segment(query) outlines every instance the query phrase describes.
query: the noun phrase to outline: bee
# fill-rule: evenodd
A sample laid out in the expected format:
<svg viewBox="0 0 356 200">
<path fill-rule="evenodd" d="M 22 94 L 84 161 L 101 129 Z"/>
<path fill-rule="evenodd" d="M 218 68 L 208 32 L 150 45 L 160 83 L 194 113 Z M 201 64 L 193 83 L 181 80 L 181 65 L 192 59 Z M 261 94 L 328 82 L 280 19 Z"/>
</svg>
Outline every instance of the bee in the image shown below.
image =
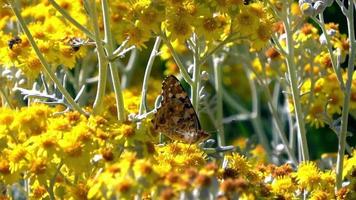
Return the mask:
<svg viewBox="0 0 356 200">
<path fill-rule="evenodd" d="M 12 50 L 14 45 L 20 44 L 22 41 L 22 39 L 20 37 L 16 36 L 14 37 L 8 41 L 8 45 L 9 49 L 11 49 Z"/>
</svg>

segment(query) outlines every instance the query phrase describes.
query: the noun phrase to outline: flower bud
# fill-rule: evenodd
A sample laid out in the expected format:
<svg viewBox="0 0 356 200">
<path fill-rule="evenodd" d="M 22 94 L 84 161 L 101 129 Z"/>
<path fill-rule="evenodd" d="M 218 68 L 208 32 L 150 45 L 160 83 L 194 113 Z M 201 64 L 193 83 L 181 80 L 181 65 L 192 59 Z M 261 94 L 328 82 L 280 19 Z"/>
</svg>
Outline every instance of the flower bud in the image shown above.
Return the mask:
<svg viewBox="0 0 356 200">
<path fill-rule="evenodd" d="M 313 16 L 315 14 L 315 10 L 312 5 L 311 3 L 302 3 L 300 6 L 300 8 L 304 15 L 311 16 Z"/>
<path fill-rule="evenodd" d="M 193 64 L 190 64 L 188 68 L 188 73 L 191 74 L 193 73 L 194 69 L 194 68 Z"/>
<path fill-rule="evenodd" d="M 336 34 L 336 30 L 332 29 L 331 29 L 327 31 L 327 34 L 330 36 L 334 36 Z"/>
<path fill-rule="evenodd" d="M 326 8 L 326 4 L 322 1 L 318 1 L 314 4 L 313 8 L 314 7 L 316 15 L 317 14 L 322 13 L 325 9 Z"/>
<path fill-rule="evenodd" d="M 325 45 L 327 44 L 327 41 L 324 33 L 320 35 L 319 40 L 320 44 Z"/>
<path fill-rule="evenodd" d="M 312 4 L 312 0 L 299 0 L 298 2 L 300 7 L 303 3 L 307 3 Z"/>
<path fill-rule="evenodd" d="M 209 73 L 206 71 L 202 71 L 201 75 L 201 79 L 205 81 L 208 81 L 209 79 Z"/>
</svg>

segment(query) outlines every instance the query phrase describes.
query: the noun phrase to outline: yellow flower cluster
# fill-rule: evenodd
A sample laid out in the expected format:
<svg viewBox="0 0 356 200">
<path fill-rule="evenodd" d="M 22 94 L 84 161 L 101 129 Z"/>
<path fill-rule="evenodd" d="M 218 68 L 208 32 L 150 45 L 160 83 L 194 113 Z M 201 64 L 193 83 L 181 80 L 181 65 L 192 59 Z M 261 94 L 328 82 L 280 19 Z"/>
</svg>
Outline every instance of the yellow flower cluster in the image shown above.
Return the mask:
<svg viewBox="0 0 356 200">
<path fill-rule="evenodd" d="M 356 182 L 354 174 L 355 170 L 355 151 L 352 157 L 345 159 L 345 175 L 351 182 L 349 187 L 344 187 L 335 195 L 334 191 L 335 179 L 334 173 L 330 171 L 321 172 L 312 161 L 300 164 L 295 172 L 290 165 L 277 166 L 264 164 L 263 160 L 248 159 L 237 153 L 228 153 L 224 158 L 224 164 L 215 162 L 197 146 L 179 143 L 157 144 L 157 137 L 151 132 L 148 123 L 143 121 L 139 130 L 134 123 L 116 124 L 111 117 L 96 116 L 86 117 L 76 112 L 70 112 L 63 115 L 54 114 L 61 108 L 52 108 L 39 104 L 34 104 L 30 107 L 14 110 L 0 107 L 0 185 L 9 185 L 24 179 L 31 181 L 29 196 L 33 199 L 42 199 L 52 197 L 64 199 L 130 199 L 137 197 L 150 199 L 195 198 L 205 199 L 211 197 L 217 197 L 221 199 L 233 199 L 239 197 L 243 199 L 267 199 L 282 198 L 286 199 L 299 198 L 304 195 L 299 191 L 307 191 L 311 199 L 317 199 L 323 197 L 330 199 L 348 199 L 352 193 L 352 187 Z M 256 147 L 252 152 L 264 153 L 263 149 Z M 9 193 L 0 197 L 5 198 Z"/>
<path fill-rule="evenodd" d="M 213 0 L 205 1 L 189 0 L 169 1 L 155 0 L 119 1 L 110 1 L 110 18 L 112 26 L 113 35 L 119 44 L 128 39 L 128 45 L 134 45 L 140 49 L 154 36 L 163 34 L 167 35 L 170 41 L 182 43 L 191 37 L 193 33 L 206 42 L 206 47 L 212 46 L 216 42 L 230 37 L 230 42 L 249 42 L 254 49 L 260 49 L 269 41 L 272 31 L 273 18 L 271 12 L 265 4 L 259 1 L 247 4 L 242 0 L 235 1 L 227 0 Z M 55 70 L 60 64 L 70 69 L 74 67 L 78 58 L 85 56 L 87 49 L 80 45 L 87 42 L 87 36 L 77 30 L 72 24 L 65 20 L 57 10 L 47 1 L 41 1 L 35 4 L 23 3 L 21 15 L 29 21 L 28 27 L 35 40 L 41 52 Z M 11 15 L 10 8 L 1 8 L 2 17 L 0 24 L 0 64 L 6 67 L 17 66 L 30 78 L 36 78 L 41 70 L 41 64 L 25 35 L 21 33 L 15 33 L 4 25 L 15 21 Z M 88 27 L 88 17 L 85 12 L 84 5 L 79 1 L 58 0 L 57 3 L 73 18 L 80 24 Z M 103 30 L 103 22 L 99 16 L 99 27 Z"/>
<path fill-rule="evenodd" d="M 306 119 L 312 126 L 319 127 L 323 127 L 326 123 L 330 123 L 334 114 L 341 114 L 344 94 L 340 87 L 338 79 L 332 68 L 332 61 L 327 49 L 325 47 L 321 46 L 319 40 L 322 40 L 322 36 L 319 35 L 317 29 L 310 24 L 305 24 L 295 36 L 297 44 L 296 47 L 297 51 L 301 53 L 306 62 L 298 61 L 303 67 L 304 78 L 300 93 L 302 104 L 307 112 Z M 327 30 L 333 32 L 331 40 L 335 52 L 339 52 L 341 60 L 344 60 L 349 50 L 349 46 L 346 35 L 340 33 L 336 24 L 331 23 L 326 25 Z M 350 109 L 353 110 L 356 108 L 356 99 L 352 97 L 350 103 Z M 346 82 L 347 71 L 342 71 L 342 81 Z M 302 53 L 306 49 L 312 51 L 316 51 L 312 54 L 306 53 Z M 352 85 L 356 85 L 356 78 L 354 75 Z M 352 91 L 352 95 L 353 97 L 356 91 Z M 293 112 L 293 107 L 290 108 Z"/>
<path fill-rule="evenodd" d="M 84 41 L 85 37 L 82 33 L 78 32 L 76 28 L 61 17 L 59 13 L 46 1 L 42 1 L 38 3 L 27 5 L 25 3 L 22 13 L 23 17 L 30 20 L 28 27 L 39 49 L 46 59 L 52 66 L 55 70 L 60 64 L 67 68 L 73 68 L 76 62 L 76 58 L 83 57 L 86 53 L 86 49 L 75 46 L 76 42 Z M 26 37 L 23 33 L 14 34 L 8 30 L 6 26 L 2 26 L 0 33 L 0 64 L 6 67 L 10 67 L 14 66 L 19 68 L 30 78 L 36 78 L 42 69 L 42 65 Z M 82 4 L 78 1 L 61 0 L 57 3 L 81 24 L 86 24 L 87 22 L 86 16 Z M 8 18 L 1 18 L 1 23 L 5 23 L 15 22 L 14 18 L 9 16 Z M 7 8 L 7 13 L 11 12 L 10 8 Z"/>
<path fill-rule="evenodd" d="M 153 154 L 155 148 L 153 142 L 156 141 L 156 137 L 150 133 L 148 122 L 142 121 L 140 129 L 136 129 L 136 124 L 127 122 L 128 123 L 117 124 L 110 115 L 106 118 L 101 116 L 94 116 L 86 117 L 76 112 L 70 112 L 63 115 L 55 114 L 63 110 L 60 108 L 51 108 L 45 105 L 39 104 L 33 104 L 32 106 L 18 110 L 14 110 L 0 106 L 0 183 L 5 185 L 16 183 L 23 179 L 31 180 L 31 198 L 36 199 L 41 199 L 47 197 L 54 191 L 56 198 L 69 199 L 84 193 L 84 197 L 86 197 L 87 187 L 85 179 L 91 176 L 107 164 L 117 160 L 122 152 L 127 150 L 140 152 L 140 156 L 149 156 Z M 126 92 L 124 96 L 128 99 L 131 94 Z M 132 104 L 139 102 L 132 98 Z M 113 110 L 108 110 L 104 113 L 109 113 Z M 111 100 L 108 97 L 106 101 Z"/>
<path fill-rule="evenodd" d="M 294 47 L 296 57 L 295 60 L 298 72 L 300 76 L 300 89 L 301 103 L 305 112 L 306 121 L 316 128 L 323 127 L 326 123 L 331 124 L 334 114 L 341 114 L 344 94 L 340 86 L 338 78 L 332 67 L 332 61 L 327 48 L 322 44 L 323 37 L 312 24 L 306 23 L 299 28 L 293 36 L 295 42 Z M 272 80 L 279 79 L 284 76 L 287 71 L 286 67 L 285 58 L 282 54 L 272 47 L 265 51 L 266 60 L 260 56 L 255 58 L 252 62 L 252 69 L 254 72 L 254 78 Z M 345 60 L 349 50 L 349 43 L 346 35 L 340 33 L 338 25 L 333 23 L 326 24 L 326 29 L 334 34 L 330 35 L 332 49 L 340 55 L 340 61 Z M 282 86 L 288 96 L 290 113 L 294 113 L 294 106 L 289 88 L 288 79 L 287 82 L 282 82 Z M 356 88 L 352 87 L 350 106 L 351 111 L 356 109 Z M 341 75 L 342 81 L 346 82 L 347 70 L 342 70 Z M 279 28 L 278 22 L 275 29 L 281 34 L 285 33 L 283 29 Z M 354 74 L 352 85 L 356 85 L 356 77 Z M 285 46 L 285 41 L 281 38 L 280 44 Z"/>
<path fill-rule="evenodd" d="M 121 27 L 117 29 L 122 40 L 129 36 L 130 38 L 135 37 L 132 41 L 138 46 L 142 46 L 143 42 L 149 38 L 150 32 L 158 34 L 162 31 L 166 32 L 173 42 L 174 40 L 184 41 L 190 37 L 194 31 L 198 37 L 202 37 L 208 42 L 217 41 L 225 38 L 231 34 L 237 34 L 241 37 L 251 40 L 257 48 L 267 42 L 270 37 L 271 32 L 270 28 L 271 22 L 271 16 L 261 2 L 252 3 L 246 6 L 243 1 L 229 1 L 231 0 L 217 1 L 213 0 L 207 1 L 182 0 L 178 1 L 137 1 L 133 3 L 123 1 L 112 3 L 121 11 L 127 11 L 116 18 L 131 23 L 125 23 L 117 24 Z"/>
<path fill-rule="evenodd" d="M 273 30 L 274 19 L 268 5 L 259 1 L 252 2 L 248 4 L 242 0 L 213 0 L 205 1 L 184 0 L 180 1 L 166 1 L 163 6 L 166 10 L 160 22 L 159 29 L 168 35 L 176 52 L 180 53 L 184 57 L 190 58 L 189 52 L 184 41 L 190 38 L 193 32 L 207 43 L 205 51 L 211 50 L 216 46 L 216 42 L 220 42 L 229 39 L 230 42 L 237 44 L 247 43 L 251 46 L 251 50 L 260 50 L 266 45 L 271 37 Z M 162 54 L 159 54 L 163 60 L 167 60 L 165 74 L 177 74 L 179 71 L 177 66 L 171 55 L 168 47 L 164 44 L 161 49 Z M 159 34 L 159 32 L 154 33 Z"/>
</svg>

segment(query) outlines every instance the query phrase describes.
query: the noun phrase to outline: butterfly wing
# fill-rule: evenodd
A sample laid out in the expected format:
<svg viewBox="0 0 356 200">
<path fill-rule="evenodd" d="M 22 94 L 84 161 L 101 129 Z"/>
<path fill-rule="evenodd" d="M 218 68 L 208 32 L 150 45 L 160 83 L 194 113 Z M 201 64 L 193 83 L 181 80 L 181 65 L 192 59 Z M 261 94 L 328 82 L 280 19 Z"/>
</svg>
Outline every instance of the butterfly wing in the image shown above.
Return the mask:
<svg viewBox="0 0 356 200">
<path fill-rule="evenodd" d="M 163 82 L 162 87 L 162 98 L 161 106 L 158 108 L 153 121 L 154 128 L 158 131 L 163 133 L 168 137 L 174 140 L 179 140 L 188 143 L 196 143 L 197 141 L 201 141 L 202 137 L 206 138 L 208 134 L 201 130 L 200 122 L 187 94 L 184 90 L 182 86 L 177 78 L 171 75 L 166 78 Z"/>
</svg>

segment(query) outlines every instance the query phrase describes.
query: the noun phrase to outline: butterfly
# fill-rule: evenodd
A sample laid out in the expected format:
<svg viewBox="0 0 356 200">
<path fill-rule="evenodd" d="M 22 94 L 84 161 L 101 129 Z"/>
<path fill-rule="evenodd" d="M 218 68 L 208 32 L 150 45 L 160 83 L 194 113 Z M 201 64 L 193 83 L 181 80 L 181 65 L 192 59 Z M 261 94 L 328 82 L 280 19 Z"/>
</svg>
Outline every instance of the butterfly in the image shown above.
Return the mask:
<svg viewBox="0 0 356 200">
<path fill-rule="evenodd" d="M 184 90 L 178 79 L 175 76 L 171 75 L 164 79 L 162 86 L 162 91 L 161 95 L 163 99 L 162 99 L 160 107 L 158 107 L 153 119 L 152 122 L 155 130 L 162 133 L 170 139 L 179 141 L 190 144 L 202 142 L 210 136 L 209 134 L 202 130 L 198 117 L 193 107 L 187 94 Z"/>
</svg>

